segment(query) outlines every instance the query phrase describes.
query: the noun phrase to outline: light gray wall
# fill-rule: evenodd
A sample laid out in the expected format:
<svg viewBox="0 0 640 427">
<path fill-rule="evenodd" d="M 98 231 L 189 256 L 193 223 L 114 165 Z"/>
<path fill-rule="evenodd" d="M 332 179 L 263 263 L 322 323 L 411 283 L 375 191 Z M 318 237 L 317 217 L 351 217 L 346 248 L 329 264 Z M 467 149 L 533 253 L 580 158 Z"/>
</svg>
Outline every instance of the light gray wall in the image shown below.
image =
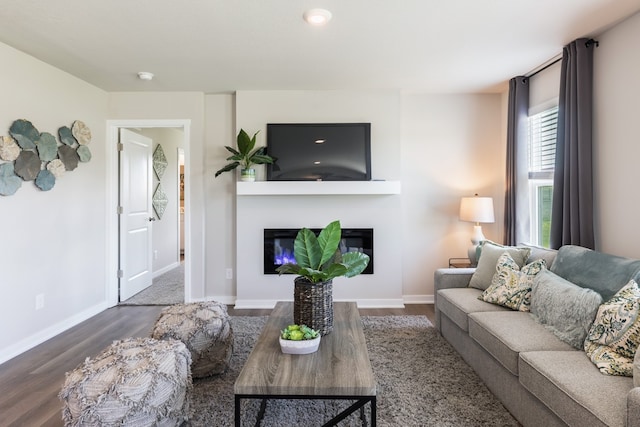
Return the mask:
<svg viewBox="0 0 640 427">
<path fill-rule="evenodd" d="M 467 249 L 471 244 L 470 240 L 474 224 L 459 221 L 458 216 L 461 197 L 475 195 L 493 197 L 496 223 L 492 224 L 482 224 L 484 234 L 487 239 L 502 243 L 504 198 L 505 144 L 502 131 L 503 121 L 502 97 L 498 94 L 469 94 L 453 95 L 405 94 L 402 98 L 402 220 L 398 227 L 402 230 L 403 292 L 406 300 L 418 302 L 433 299 L 433 274 L 435 269 L 448 266 L 448 259 L 454 257 L 466 258 Z"/>
<path fill-rule="evenodd" d="M 161 219 L 154 215 L 156 219 L 153 224 L 153 238 L 152 249 L 154 253 L 153 258 L 153 276 L 155 277 L 178 266 L 180 261 L 179 252 L 179 204 L 178 148 L 184 148 L 184 133 L 182 129 L 162 128 L 148 128 L 135 131 L 152 139 L 154 153 L 158 145 L 162 146 L 168 164 L 161 180 L 153 171 L 153 188 L 154 193 L 160 181 L 168 198 L 168 204 Z"/>
<path fill-rule="evenodd" d="M 227 163 L 226 159 L 230 154 L 223 146 L 235 146 L 236 133 L 235 128 L 235 96 L 230 94 L 206 95 L 206 134 L 204 187 L 206 198 L 205 214 L 206 232 L 206 251 L 205 255 L 206 275 L 206 294 L 212 298 L 230 304 L 235 303 L 236 288 L 235 283 L 236 251 L 235 232 L 236 228 L 235 213 L 235 182 L 238 176 L 231 171 L 214 178 L 214 173 Z M 226 275 L 226 269 L 231 269 L 232 276 L 229 280 Z"/>
<path fill-rule="evenodd" d="M 595 184 L 596 248 L 602 251 L 640 259 L 640 228 L 638 224 L 638 213 L 640 209 L 640 200 L 638 186 L 638 159 L 640 159 L 640 124 L 638 103 L 640 99 L 640 56 L 638 52 L 638 42 L 640 38 L 640 13 L 624 21 L 597 38 L 601 44 L 595 49 L 594 122 L 594 164 Z"/>
<path fill-rule="evenodd" d="M 336 300 L 358 301 L 359 305 L 402 304 L 402 266 L 403 244 L 400 195 L 349 195 L 295 196 L 243 196 L 236 199 L 237 293 L 240 305 L 261 306 L 260 302 L 293 299 L 293 282 L 291 276 L 263 275 L 263 244 L 262 234 L 264 228 L 322 228 L 334 220 L 340 220 L 343 227 L 354 228 L 374 228 L 375 275 L 359 275 L 351 279 L 335 278 L 333 295 Z M 243 127 L 250 135 L 260 130 L 257 140 L 257 146 L 266 145 L 266 123 L 304 123 L 371 122 L 371 162 L 373 179 L 398 180 L 401 175 L 400 94 L 395 91 L 241 91 L 236 94 L 236 131 Z M 263 166 L 257 169 L 258 179 L 264 180 L 265 170 Z"/>
<path fill-rule="evenodd" d="M 101 311 L 105 308 L 106 246 L 105 220 L 106 208 L 105 121 L 107 117 L 107 93 L 51 66 L 0 43 L 0 59 L 4 66 L 0 68 L 0 135 L 7 135 L 13 120 L 26 119 L 32 122 L 39 131 L 56 135 L 60 126 L 72 126 L 74 120 L 81 120 L 91 128 L 93 138 L 88 146 L 92 153 L 91 162 L 83 163 L 57 180 L 53 189 L 46 192 L 39 190 L 32 181 L 24 183 L 14 196 L 0 196 L 0 221 L 2 225 L 0 253 L 0 291 L 4 303 L 0 313 L 0 362 L 9 358 Z M 38 294 L 44 295 L 45 308 L 35 311 L 35 301 Z"/>
<path fill-rule="evenodd" d="M 557 104 L 559 93 L 561 66 L 561 61 L 559 61 L 530 78 L 529 95 L 529 114 L 536 114 Z"/>
<path fill-rule="evenodd" d="M 205 146 L 204 135 L 205 128 L 204 93 L 195 92 L 113 92 L 109 94 L 108 115 L 109 120 L 154 120 L 189 120 L 188 140 L 185 146 L 185 215 L 186 227 L 185 232 L 189 237 L 185 251 L 185 275 L 191 283 L 191 299 L 203 299 L 206 295 L 204 274 L 205 270 L 204 258 L 205 254 L 205 197 L 203 186 L 205 178 L 204 159 Z"/>
</svg>

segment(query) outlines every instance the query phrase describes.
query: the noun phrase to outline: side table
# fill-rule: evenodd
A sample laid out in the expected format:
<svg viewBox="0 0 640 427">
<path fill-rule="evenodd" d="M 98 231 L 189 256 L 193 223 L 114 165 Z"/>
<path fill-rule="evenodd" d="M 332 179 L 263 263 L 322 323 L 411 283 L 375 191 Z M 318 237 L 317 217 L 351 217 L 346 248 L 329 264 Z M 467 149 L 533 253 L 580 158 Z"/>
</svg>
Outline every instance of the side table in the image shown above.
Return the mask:
<svg viewBox="0 0 640 427">
<path fill-rule="evenodd" d="M 449 268 L 472 268 L 477 266 L 473 265 L 468 258 L 449 258 Z"/>
</svg>

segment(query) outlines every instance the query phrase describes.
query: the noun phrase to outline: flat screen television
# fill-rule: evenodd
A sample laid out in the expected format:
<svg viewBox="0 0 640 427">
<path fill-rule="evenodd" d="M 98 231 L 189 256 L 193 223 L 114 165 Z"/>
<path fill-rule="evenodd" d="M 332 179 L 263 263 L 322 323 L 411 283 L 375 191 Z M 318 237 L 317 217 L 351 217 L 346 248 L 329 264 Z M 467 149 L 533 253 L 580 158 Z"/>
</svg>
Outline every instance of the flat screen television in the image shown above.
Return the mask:
<svg viewBox="0 0 640 427">
<path fill-rule="evenodd" d="M 296 123 L 294 124 L 267 124 L 267 153 L 275 159 L 274 163 L 267 166 L 267 181 L 370 181 L 371 177 L 370 123 L 313 123 Z"/>
</svg>

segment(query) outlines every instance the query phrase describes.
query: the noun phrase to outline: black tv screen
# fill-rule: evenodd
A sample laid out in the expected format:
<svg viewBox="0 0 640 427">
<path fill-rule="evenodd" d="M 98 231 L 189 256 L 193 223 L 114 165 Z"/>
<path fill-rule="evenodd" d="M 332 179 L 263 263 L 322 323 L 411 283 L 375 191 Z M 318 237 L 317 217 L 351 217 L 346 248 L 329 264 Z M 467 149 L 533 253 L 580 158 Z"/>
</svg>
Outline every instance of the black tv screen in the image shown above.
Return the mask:
<svg viewBox="0 0 640 427">
<path fill-rule="evenodd" d="M 267 166 L 267 181 L 371 181 L 370 123 L 306 124 L 267 124 L 267 153 L 275 159 L 274 163 Z"/>
</svg>

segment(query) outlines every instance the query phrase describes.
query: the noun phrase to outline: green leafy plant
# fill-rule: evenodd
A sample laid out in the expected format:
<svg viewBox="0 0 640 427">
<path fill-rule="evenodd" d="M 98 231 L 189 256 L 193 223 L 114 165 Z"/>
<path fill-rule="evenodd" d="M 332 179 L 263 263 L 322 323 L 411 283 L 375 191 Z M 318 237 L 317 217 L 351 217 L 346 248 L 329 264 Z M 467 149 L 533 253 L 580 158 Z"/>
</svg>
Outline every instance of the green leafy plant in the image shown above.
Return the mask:
<svg viewBox="0 0 640 427">
<path fill-rule="evenodd" d="M 254 149 L 256 141 L 257 131 L 251 138 L 242 128 L 237 137 L 237 145 L 238 149 L 228 146 L 224 147 L 233 154 L 225 160 L 232 161 L 226 165 L 215 173 L 215 177 L 216 177 L 225 172 L 233 170 L 240 166 L 244 169 L 250 169 L 253 164 L 269 164 L 273 163 L 274 159 L 265 153 L 266 147 L 261 147 Z"/>
<path fill-rule="evenodd" d="M 285 340 L 299 341 L 302 340 L 309 340 L 314 339 L 320 336 L 319 332 L 305 325 L 299 325 L 293 324 L 288 326 L 281 331 L 281 338 Z"/>
<path fill-rule="evenodd" d="M 369 262 L 369 256 L 363 253 L 355 251 L 342 254 L 338 248 L 341 240 L 341 226 L 339 221 L 333 221 L 322 230 L 317 237 L 313 231 L 303 228 L 298 232 L 294 242 L 294 257 L 297 262 L 284 264 L 276 269 L 279 274 L 289 273 L 296 274 L 307 279 L 312 283 L 325 282 L 339 276 L 350 278 L 359 274 L 366 268 Z"/>
</svg>

